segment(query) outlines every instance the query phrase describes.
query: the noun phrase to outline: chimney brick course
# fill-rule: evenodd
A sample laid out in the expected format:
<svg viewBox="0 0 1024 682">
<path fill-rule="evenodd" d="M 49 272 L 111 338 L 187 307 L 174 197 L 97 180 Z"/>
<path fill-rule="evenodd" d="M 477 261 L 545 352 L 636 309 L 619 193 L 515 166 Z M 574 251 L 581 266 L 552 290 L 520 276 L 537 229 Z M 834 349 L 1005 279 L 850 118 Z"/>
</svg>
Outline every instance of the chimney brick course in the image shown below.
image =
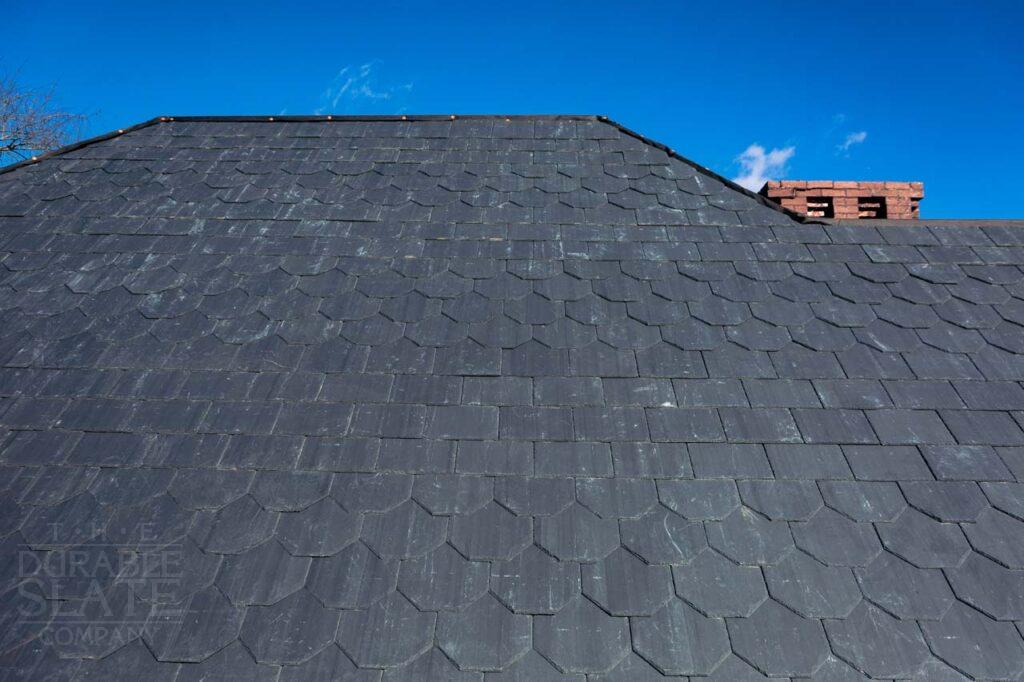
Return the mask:
<svg viewBox="0 0 1024 682">
<path fill-rule="evenodd" d="M 767 182 L 759 193 L 792 211 L 811 217 L 821 217 L 848 220 L 871 218 L 883 218 L 891 220 L 906 220 L 919 218 L 919 204 L 924 195 L 923 182 L 865 181 L 805 181 L 786 180 Z M 829 204 L 827 209 L 820 208 L 825 204 Z M 809 209 L 808 200 L 814 207 Z"/>
</svg>

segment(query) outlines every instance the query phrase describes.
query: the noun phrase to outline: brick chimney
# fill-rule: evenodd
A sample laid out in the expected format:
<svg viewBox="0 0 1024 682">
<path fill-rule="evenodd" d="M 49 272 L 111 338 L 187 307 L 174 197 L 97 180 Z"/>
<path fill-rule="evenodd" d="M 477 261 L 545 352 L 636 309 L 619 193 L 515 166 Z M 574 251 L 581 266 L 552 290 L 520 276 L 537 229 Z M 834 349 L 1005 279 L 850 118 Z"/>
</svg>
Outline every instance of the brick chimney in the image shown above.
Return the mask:
<svg viewBox="0 0 1024 682">
<path fill-rule="evenodd" d="M 922 182 L 799 181 L 768 181 L 760 190 L 760 194 L 795 212 L 814 218 L 822 218 L 842 220 L 871 219 L 906 220 L 919 218 L 919 204 L 924 194 Z"/>
</svg>

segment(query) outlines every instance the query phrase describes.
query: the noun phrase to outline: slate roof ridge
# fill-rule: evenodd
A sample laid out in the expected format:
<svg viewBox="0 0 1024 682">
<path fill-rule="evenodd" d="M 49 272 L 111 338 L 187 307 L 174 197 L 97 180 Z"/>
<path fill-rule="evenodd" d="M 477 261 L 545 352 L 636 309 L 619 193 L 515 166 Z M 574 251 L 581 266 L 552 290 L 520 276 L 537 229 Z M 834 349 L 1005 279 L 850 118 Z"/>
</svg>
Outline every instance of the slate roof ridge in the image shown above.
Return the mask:
<svg viewBox="0 0 1024 682">
<path fill-rule="evenodd" d="M 100 142 L 164 122 L 324 122 L 437 121 L 461 119 L 528 120 L 577 120 L 602 122 L 615 128 L 621 132 L 657 149 L 707 175 L 762 205 L 801 223 L 817 223 L 817 221 L 790 210 L 683 156 L 669 146 L 647 137 L 604 115 L 580 114 L 416 114 L 391 115 L 283 115 L 279 116 L 241 115 L 158 116 L 131 126 L 82 140 L 4 167 L 0 167 L 0 176 L 14 170 Z"/>
</svg>

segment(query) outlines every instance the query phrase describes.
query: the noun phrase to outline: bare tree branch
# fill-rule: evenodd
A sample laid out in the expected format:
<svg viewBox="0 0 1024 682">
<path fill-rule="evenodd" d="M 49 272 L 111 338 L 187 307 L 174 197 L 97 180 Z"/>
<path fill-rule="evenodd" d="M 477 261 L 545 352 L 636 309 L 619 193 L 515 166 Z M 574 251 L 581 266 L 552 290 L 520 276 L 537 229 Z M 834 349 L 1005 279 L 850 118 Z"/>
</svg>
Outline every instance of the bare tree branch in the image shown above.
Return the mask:
<svg viewBox="0 0 1024 682">
<path fill-rule="evenodd" d="M 52 90 L 40 91 L 22 87 L 12 75 L 0 75 L 0 166 L 22 160 L 62 146 L 78 138 L 86 116 L 65 111 L 55 104 Z"/>
</svg>

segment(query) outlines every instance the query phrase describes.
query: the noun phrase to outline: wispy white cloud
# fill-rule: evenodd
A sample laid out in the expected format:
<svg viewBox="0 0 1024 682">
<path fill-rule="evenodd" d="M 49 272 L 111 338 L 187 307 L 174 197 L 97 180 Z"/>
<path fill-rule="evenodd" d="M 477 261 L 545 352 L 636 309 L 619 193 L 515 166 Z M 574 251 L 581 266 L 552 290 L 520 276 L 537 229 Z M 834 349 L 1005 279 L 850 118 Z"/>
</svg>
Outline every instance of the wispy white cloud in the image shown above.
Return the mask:
<svg viewBox="0 0 1024 682">
<path fill-rule="evenodd" d="M 786 165 L 796 152 L 796 148 L 792 146 L 781 148 L 774 148 L 767 152 L 763 146 L 755 143 L 750 145 L 736 160 L 740 165 L 741 173 L 733 179 L 736 183 L 752 191 L 758 191 L 769 180 L 776 179 L 785 175 L 786 171 Z"/>
<path fill-rule="evenodd" d="M 372 61 L 359 65 L 349 65 L 342 67 L 334 78 L 320 95 L 321 105 L 315 111 L 316 115 L 331 112 L 345 112 L 370 104 L 378 106 L 412 90 L 413 86 L 412 82 L 396 85 L 381 84 L 376 74 L 378 62 Z"/>
<path fill-rule="evenodd" d="M 850 148 L 856 145 L 863 143 L 869 134 L 865 131 L 859 131 L 847 134 L 843 142 L 836 146 L 837 151 L 841 153 L 845 153 L 849 152 Z"/>
</svg>

